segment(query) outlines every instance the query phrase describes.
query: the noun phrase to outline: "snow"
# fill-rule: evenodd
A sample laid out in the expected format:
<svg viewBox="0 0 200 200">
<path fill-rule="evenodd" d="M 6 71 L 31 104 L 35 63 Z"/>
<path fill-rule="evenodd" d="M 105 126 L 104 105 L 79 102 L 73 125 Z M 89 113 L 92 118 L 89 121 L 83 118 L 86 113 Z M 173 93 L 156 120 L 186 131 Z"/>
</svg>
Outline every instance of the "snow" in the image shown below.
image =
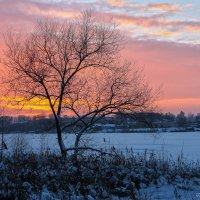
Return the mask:
<svg viewBox="0 0 200 200">
<path fill-rule="evenodd" d="M 128 200 L 136 197 L 141 200 L 159 199 L 164 200 L 170 199 L 172 200 L 181 199 L 185 200 L 190 199 L 198 199 L 200 196 L 199 187 L 200 189 L 200 176 L 199 165 L 195 166 L 177 162 L 176 164 L 171 160 L 167 160 L 157 159 L 153 156 L 146 160 L 144 154 L 129 158 L 119 154 L 115 157 L 107 154 L 103 156 L 88 155 L 79 158 L 81 165 L 81 178 L 74 182 L 77 175 L 77 167 L 74 163 L 73 158 L 69 156 L 66 162 L 60 164 L 63 160 L 55 155 L 51 155 L 46 157 L 42 157 L 35 154 L 23 154 L 22 157 L 9 157 L 0 163 L 0 173 L 3 173 L 0 177 L 0 197 L 11 196 L 10 191 L 14 194 L 16 185 L 19 185 L 25 195 L 32 200 L 58 200 L 65 199 L 84 200 L 82 199 L 94 200 L 98 199 L 99 195 L 105 199 L 120 200 Z M 96 142 L 96 146 L 100 146 L 105 145 L 105 149 L 114 142 L 122 140 L 123 135 L 123 142 L 127 141 L 127 144 L 131 144 L 130 139 L 131 137 L 139 139 L 133 134 L 106 134 L 107 138 L 103 138 L 97 143 L 100 136 L 106 136 L 103 134 L 94 134 L 85 136 L 85 143 L 91 139 L 91 144 Z M 56 138 L 55 134 L 47 134 L 45 137 L 40 135 L 26 135 L 26 139 L 33 146 L 35 151 L 40 151 L 40 143 L 47 145 L 51 145 L 56 144 Z M 22 135 L 6 135 L 8 142 L 10 138 L 9 148 L 11 148 L 13 137 L 22 137 Z M 143 134 L 144 142 L 141 144 L 142 146 L 154 136 Z M 87 192 L 86 199 L 82 195 L 81 190 Z M 67 139 L 72 142 L 73 138 L 71 134 Z M 155 136 L 153 142 L 162 138 Z M 121 148 L 121 146 L 116 145 L 116 148 Z M 51 146 L 52 148 L 56 149 L 56 146 Z M 21 180 L 16 178 L 21 176 Z M 109 138 L 109 143 L 106 142 Z M 11 187 L 11 190 L 6 189 Z"/>
<path fill-rule="evenodd" d="M 122 165 L 112 165 L 111 168 L 107 162 L 103 162 L 99 166 L 101 177 L 106 177 L 109 173 L 109 184 L 113 185 L 115 194 L 127 194 L 128 188 L 138 188 L 138 190 L 134 190 L 136 195 L 142 200 L 152 199 L 171 200 L 181 199 L 185 200 L 190 199 L 200 199 L 200 178 L 198 168 L 196 171 L 192 169 L 192 165 L 182 165 L 180 162 L 180 168 L 176 168 L 170 160 L 169 165 L 173 170 L 166 171 L 161 167 L 159 169 L 159 162 L 163 163 L 158 158 L 157 165 L 154 165 L 154 160 L 152 160 L 152 164 L 144 165 L 138 160 L 138 166 L 134 162 L 134 167 L 128 168 Z M 134 152 L 144 154 L 144 152 L 150 153 L 153 152 L 160 158 L 169 156 L 172 159 L 177 159 L 177 167 L 179 167 L 178 156 L 183 155 L 185 159 L 182 159 L 181 162 L 190 161 L 188 162 L 200 160 L 199 152 L 200 148 L 199 142 L 200 140 L 200 132 L 167 132 L 163 133 L 93 133 L 84 135 L 82 142 L 82 145 L 86 144 L 92 147 L 101 148 L 105 150 L 113 147 L 127 154 L 131 148 Z M 4 137 L 8 148 L 7 153 L 17 147 L 19 152 L 21 147 L 28 151 L 39 152 L 43 150 L 51 152 L 59 152 L 59 148 L 56 134 L 47 134 L 6 134 Z M 46 200 L 56 200 L 60 199 L 58 194 L 52 192 L 49 183 L 44 185 L 40 194 L 33 193 L 33 183 L 30 184 L 29 180 L 25 180 L 22 185 L 22 187 L 27 193 L 31 195 L 30 199 L 35 200 L 39 199 Z M 41 180 L 45 179 L 52 180 L 57 180 L 58 172 L 56 168 L 47 167 L 40 172 L 37 171 L 40 175 Z M 72 185 L 69 189 L 71 194 L 70 199 L 79 200 L 85 199 L 75 191 L 80 186 L 77 184 L 76 186 Z M 73 146 L 75 139 L 75 135 L 71 134 L 64 134 L 64 140 L 66 147 Z M 87 189 L 89 192 L 87 196 L 87 200 L 93 200 L 96 195 L 96 191 L 94 185 L 88 185 Z M 82 167 L 82 176 L 87 178 L 87 180 L 93 178 L 90 173 L 94 173 L 94 171 L 89 171 L 90 168 Z M 77 169 L 74 166 L 67 162 L 67 174 L 75 174 Z M 128 197 L 120 197 L 112 195 L 111 199 L 116 200 L 128 200 Z M 0 171 L 2 172 L 6 171 L 6 165 L 2 162 L 0 162 Z M 6 176 L 2 180 L 3 184 L 8 184 L 9 181 Z M 21 169 L 21 174 L 27 175 L 29 171 Z M 106 199 L 108 195 L 107 191 L 103 191 L 102 195 Z M 137 180 L 139 180 L 139 189 L 138 186 Z M 145 163 L 145 159 L 140 161 Z M 181 166 L 185 166 L 187 168 L 181 168 Z"/>
<path fill-rule="evenodd" d="M 141 195 L 145 200 L 145 196 L 151 199 L 170 200 L 168 199 L 173 200 L 179 199 L 184 200 L 193 199 L 197 199 L 198 191 L 200 190 L 181 190 L 176 187 L 177 186 L 169 185 L 165 185 L 160 187 L 156 187 L 152 185 L 152 186 L 145 189 L 141 190 Z"/>
<path fill-rule="evenodd" d="M 96 133 L 92 134 L 92 133 L 84 135 L 82 143 L 97 148 L 107 149 L 113 146 L 117 149 L 123 152 L 127 152 L 127 149 L 131 149 L 135 152 L 143 153 L 146 149 L 147 152 L 153 152 L 158 155 L 172 156 L 173 158 L 177 159 L 178 156 L 183 155 L 186 160 L 190 161 L 194 160 L 195 161 L 200 160 L 200 153 L 199 155 L 200 147 L 199 143 L 200 139 L 200 132 L 167 132 L 163 133 Z M 40 152 L 42 147 L 53 152 L 59 151 L 56 134 L 46 134 L 9 134 L 5 135 L 5 141 L 8 147 L 8 151 L 12 149 L 14 145 L 13 144 L 16 140 L 17 137 L 22 137 L 26 141 L 28 150 L 35 152 Z M 66 147 L 72 147 L 75 139 L 75 135 L 71 134 L 65 134 L 64 139 Z"/>
</svg>

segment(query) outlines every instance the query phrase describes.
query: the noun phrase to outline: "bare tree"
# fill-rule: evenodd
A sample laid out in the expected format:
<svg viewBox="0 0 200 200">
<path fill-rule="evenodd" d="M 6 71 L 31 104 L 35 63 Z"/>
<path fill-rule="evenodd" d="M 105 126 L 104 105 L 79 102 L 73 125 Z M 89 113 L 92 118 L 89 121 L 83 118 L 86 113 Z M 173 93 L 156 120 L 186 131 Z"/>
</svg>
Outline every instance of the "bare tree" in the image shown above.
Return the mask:
<svg viewBox="0 0 200 200">
<path fill-rule="evenodd" d="M 127 112 L 140 111 L 148 108 L 152 103 L 152 95 L 151 90 L 144 81 L 139 70 L 135 69 L 130 63 L 121 61 L 120 54 L 122 47 L 122 37 L 119 30 L 114 23 L 108 23 L 99 20 L 93 15 L 91 11 L 86 11 L 78 18 L 72 21 L 65 21 L 63 22 L 48 18 L 37 21 L 33 31 L 22 35 L 12 32 L 7 32 L 5 36 L 7 48 L 6 54 L 6 65 L 9 71 L 9 83 L 14 92 L 17 97 L 24 97 L 24 101 L 29 101 L 34 98 L 40 100 L 47 100 L 52 113 L 54 117 L 58 141 L 62 155 L 65 156 L 67 148 L 64 145 L 62 133 L 67 128 L 76 129 L 76 139 L 75 146 L 77 149 L 82 134 L 98 120 L 107 115 L 117 112 Z M 70 123 L 63 123 L 61 119 L 61 115 L 68 115 L 75 116 L 75 120 Z"/>
<path fill-rule="evenodd" d="M 7 146 L 5 142 L 4 135 L 6 131 L 6 129 L 8 125 L 9 121 L 8 117 L 5 116 L 5 109 L 4 105 L 1 105 L 0 103 L 0 125 L 1 139 L 1 143 L 0 147 L 1 145 L 0 152 L 0 159 L 2 162 L 3 158 L 3 153 L 6 148 L 7 150 Z"/>
<path fill-rule="evenodd" d="M 110 115 L 117 113 L 126 113 L 139 112 L 147 110 L 151 108 L 152 104 L 153 97 L 151 95 L 151 90 L 148 85 L 143 83 L 143 79 L 141 79 L 141 73 L 137 69 L 131 70 L 130 67 L 132 67 L 130 64 L 125 62 L 122 66 L 119 62 L 115 63 L 113 69 L 108 71 L 106 70 L 101 71 L 97 71 L 91 70 L 91 75 L 87 75 L 87 77 L 82 78 L 78 85 L 73 86 L 75 92 L 71 92 L 69 96 L 69 101 L 67 105 L 66 103 L 66 108 L 72 112 L 75 117 L 71 123 L 66 123 L 62 128 L 62 132 L 67 128 L 71 127 L 76 135 L 76 141 L 75 139 L 74 149 L 76 153 L 80 149 L 88 149 L 88 147 L 80 147 L 79 144 L 81 138 L 84 133 L 89 129 L 98 121 L 104 117 Z"/>
</svg>

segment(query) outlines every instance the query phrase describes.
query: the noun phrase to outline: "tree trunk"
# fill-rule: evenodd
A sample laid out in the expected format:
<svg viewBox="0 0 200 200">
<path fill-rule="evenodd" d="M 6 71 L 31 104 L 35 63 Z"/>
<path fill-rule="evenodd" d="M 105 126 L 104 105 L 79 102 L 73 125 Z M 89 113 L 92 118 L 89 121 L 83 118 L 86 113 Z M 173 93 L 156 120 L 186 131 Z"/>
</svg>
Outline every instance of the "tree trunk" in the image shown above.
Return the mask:
<svg viewBox="0 0 200 200">
<path fill-rule="evenodd" d="M 78 151 L 80 150 L 78 150 L 80 139 L 82 134 L 79 133 L 76 137 L 76 138 L 74 146 L 75 148 L 74 153 L 74 157 L 76 157 L 77 159 Z"/>
<path fill-rule="evenodd" d="M 57 135 L 58 143 L 60 148 L 61 154 L 63 158 L 66 158 L 66 149 L 63 141 L 61 128 L 59 123 L 57 118 L 56 120 L 56 127 Z"/>
</svg>

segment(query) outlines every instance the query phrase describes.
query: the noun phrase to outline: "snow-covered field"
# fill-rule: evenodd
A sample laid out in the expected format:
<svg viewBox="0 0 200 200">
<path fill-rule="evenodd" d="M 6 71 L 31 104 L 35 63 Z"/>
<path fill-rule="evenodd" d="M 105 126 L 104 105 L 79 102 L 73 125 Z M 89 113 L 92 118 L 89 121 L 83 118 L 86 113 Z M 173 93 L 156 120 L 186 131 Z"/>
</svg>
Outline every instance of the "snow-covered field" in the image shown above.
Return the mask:
<svg viewBox="0 0 200 200">
<path fill-rule="evenodd" d="M 200 132 L 178 132 L 170 133 L 102 133 L 88 134 L 84 135 L 82 142 L 92 147 L 97 148 L 108 149 L 114 146 L 117 149 L 125 153 L 127 153 L 131 148 L 135 153 L 153 152 L 158 156 L 171 156 L 176 160 L 177 156 L 183 155 L 186 161 L 190 162 L 200 160 Z M 148 176 L 152 175 L 159 176 L 157 184 L 144 185 L 141 181 L 141 188 L 139 192 L 141 200 L 149 200 L 154 199 L 165 200 L 172 199 L 170 200 L 182 199 L 186 200 L 195 199 L 200 199 L 200 191 L 199 164 L 193 172 L 192 164 L 185 165 L 185 162 L 174 170 L 167 169 L 165 170 L 152 162 L 152 165 L 147 166 L 145 165 L 137 168 L 135 165 L 136 169 L 131 170 L 130 173 L 135 173 L 135 176 L 141 180 L 145 180 L 144 172 L 148 171 Z M 5 141 L 8 147 L 8 151 L 12 151 L 13 148 L 19 148 L 20 145 L 28 151 L 40 152 L 41 150 L 48 149 L 51 151 L 59 152 L 59 148 L 57 143 L 56 134 L 8 134 L 3 137 L 5 137 Z M 64 135 L 66 147 L 73 146 L 75 135 L 71 134 Z M 59 198 L 48 197 L 51 193 L 47 191 L 47 196 L 43 198 L 44 200 L 51 199 L 57 199 Z M 122 200 L 129 200 L 129 198 L 120 198 L 116 197 L 111 199 Z M 169 166 L 172 165 L 172 169 L 174 164 L 169 161 Z M 77 200 L 83 198 L 73 197 Z M 160 163 L 159 159 L 155 162 Z M 186 168 L 181 168 L 181 166 L 185 166 Z M 43 190 L 42 194 L 46 194 Z M 140 159 L 138 163 L 140 166 Z M 196 175 L 194 174 L 196 169 Z"/>
<path fill-rule="evenodd" d="M 190 161 L 195 160 L 200 160 L 200 132 L 177 132 L 171 133 L 165 132 L 167 133 L 100 133 L 90 134 L 84 135 L 82 142 L 88 144 L 93 147 L 98 148 L 108 148 L 114 146 L 115 148 L 125 152 L 127 148 L 130 149 L 132 148 L 134 152 L 139 152 L 143 153 L 146 149 L 148 153 L 152 151 L 158 155 L 173 156 L 175 159 L 178 155 L 183 154 L 184 158 Z M 59 149 L 57 143 L 56 134 L 23 134 L 24 141 L 28 143 L 27 148 L 35 152 L 40 151 L 42 146 L 51 150 L 52 151 L 56 151 Z M 8 149 L 12 149 L 14 142 L 19 135 L 20 134 L 9 134 L 5 136 L 5 140 L 8 147 Z M 67 147 L 73 146 L 75 135 L 71 134 L 64 135 L 65 143 Z"/>
</svg>

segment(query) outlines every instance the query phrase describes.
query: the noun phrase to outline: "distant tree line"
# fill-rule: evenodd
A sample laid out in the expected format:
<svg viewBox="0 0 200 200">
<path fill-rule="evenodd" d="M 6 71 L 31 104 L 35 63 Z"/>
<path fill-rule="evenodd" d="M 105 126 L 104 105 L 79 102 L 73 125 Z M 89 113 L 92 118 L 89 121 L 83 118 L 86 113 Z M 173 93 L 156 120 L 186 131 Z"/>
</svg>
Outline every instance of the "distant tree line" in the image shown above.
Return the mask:
<svg viewBox="0 0 200 200">
<path fill-rule="evenodd" d="M 127 130 L 137 128 L 184 128 L 191 131 L 195 128 L 200 128 L 200 113 L 196 114 L 191 113 L 187 115 L 182 111 L 176 115 L 171 113 L 144 112 L 135 113 L 129 114 L 124 114 L 120 113 L 100 120 L 98 124 L 90 128 L 87 132 L 94 132 L 101 131 L 103 126 L 105 130 L 109 128 L 113 127 L 117 129 L 125 129 Z M 29 133 L 54 132 L 55 132 L 55 126 L 53 116 L 25 116 L 21 115 L 19 116 L 0 116 L 1 125 L 0 126 L 0 130 L 4 129 L 5 134 L 6 133 L 20 132 Z M 69 117 L 65 116 L 61 119 L 67 123 L 71 123 L 77 119 L 74 117 Z M 66 129 L 66 132 L 73 132 L 73 129 Z M 88 121 L 90 120 L 88 117 Z"/>
<path fill-rule="evenodd" d="M 0 129 L 4 129 L 4 133 L 19 132 L 25 133 L 32 132 L 43 132 L 48 131 L 53 128 L 52 125 L 53 127 L 52 119 L 44 116 L 31 117 L 29 116 L 0 116 L 0 121 L 4 121 L 4 127 L 0 126 Z"/>
<path fill-rule="evenodd" d="M 181 112 L 176 115 L 169 112 L 168 113 L 146 112 L 135 113 L 127 115 L 120 114 L 116 116 L 116 122 L 118 127 L 123 126 L 127 128 L 177 128 L 187 128 L 192 130 L 194 128 L 200 128 L 200 113 L 196 114 L 197 115 L 190 113 L 186 115 L 183 111 L 179 111 Z"/>
</svg>

